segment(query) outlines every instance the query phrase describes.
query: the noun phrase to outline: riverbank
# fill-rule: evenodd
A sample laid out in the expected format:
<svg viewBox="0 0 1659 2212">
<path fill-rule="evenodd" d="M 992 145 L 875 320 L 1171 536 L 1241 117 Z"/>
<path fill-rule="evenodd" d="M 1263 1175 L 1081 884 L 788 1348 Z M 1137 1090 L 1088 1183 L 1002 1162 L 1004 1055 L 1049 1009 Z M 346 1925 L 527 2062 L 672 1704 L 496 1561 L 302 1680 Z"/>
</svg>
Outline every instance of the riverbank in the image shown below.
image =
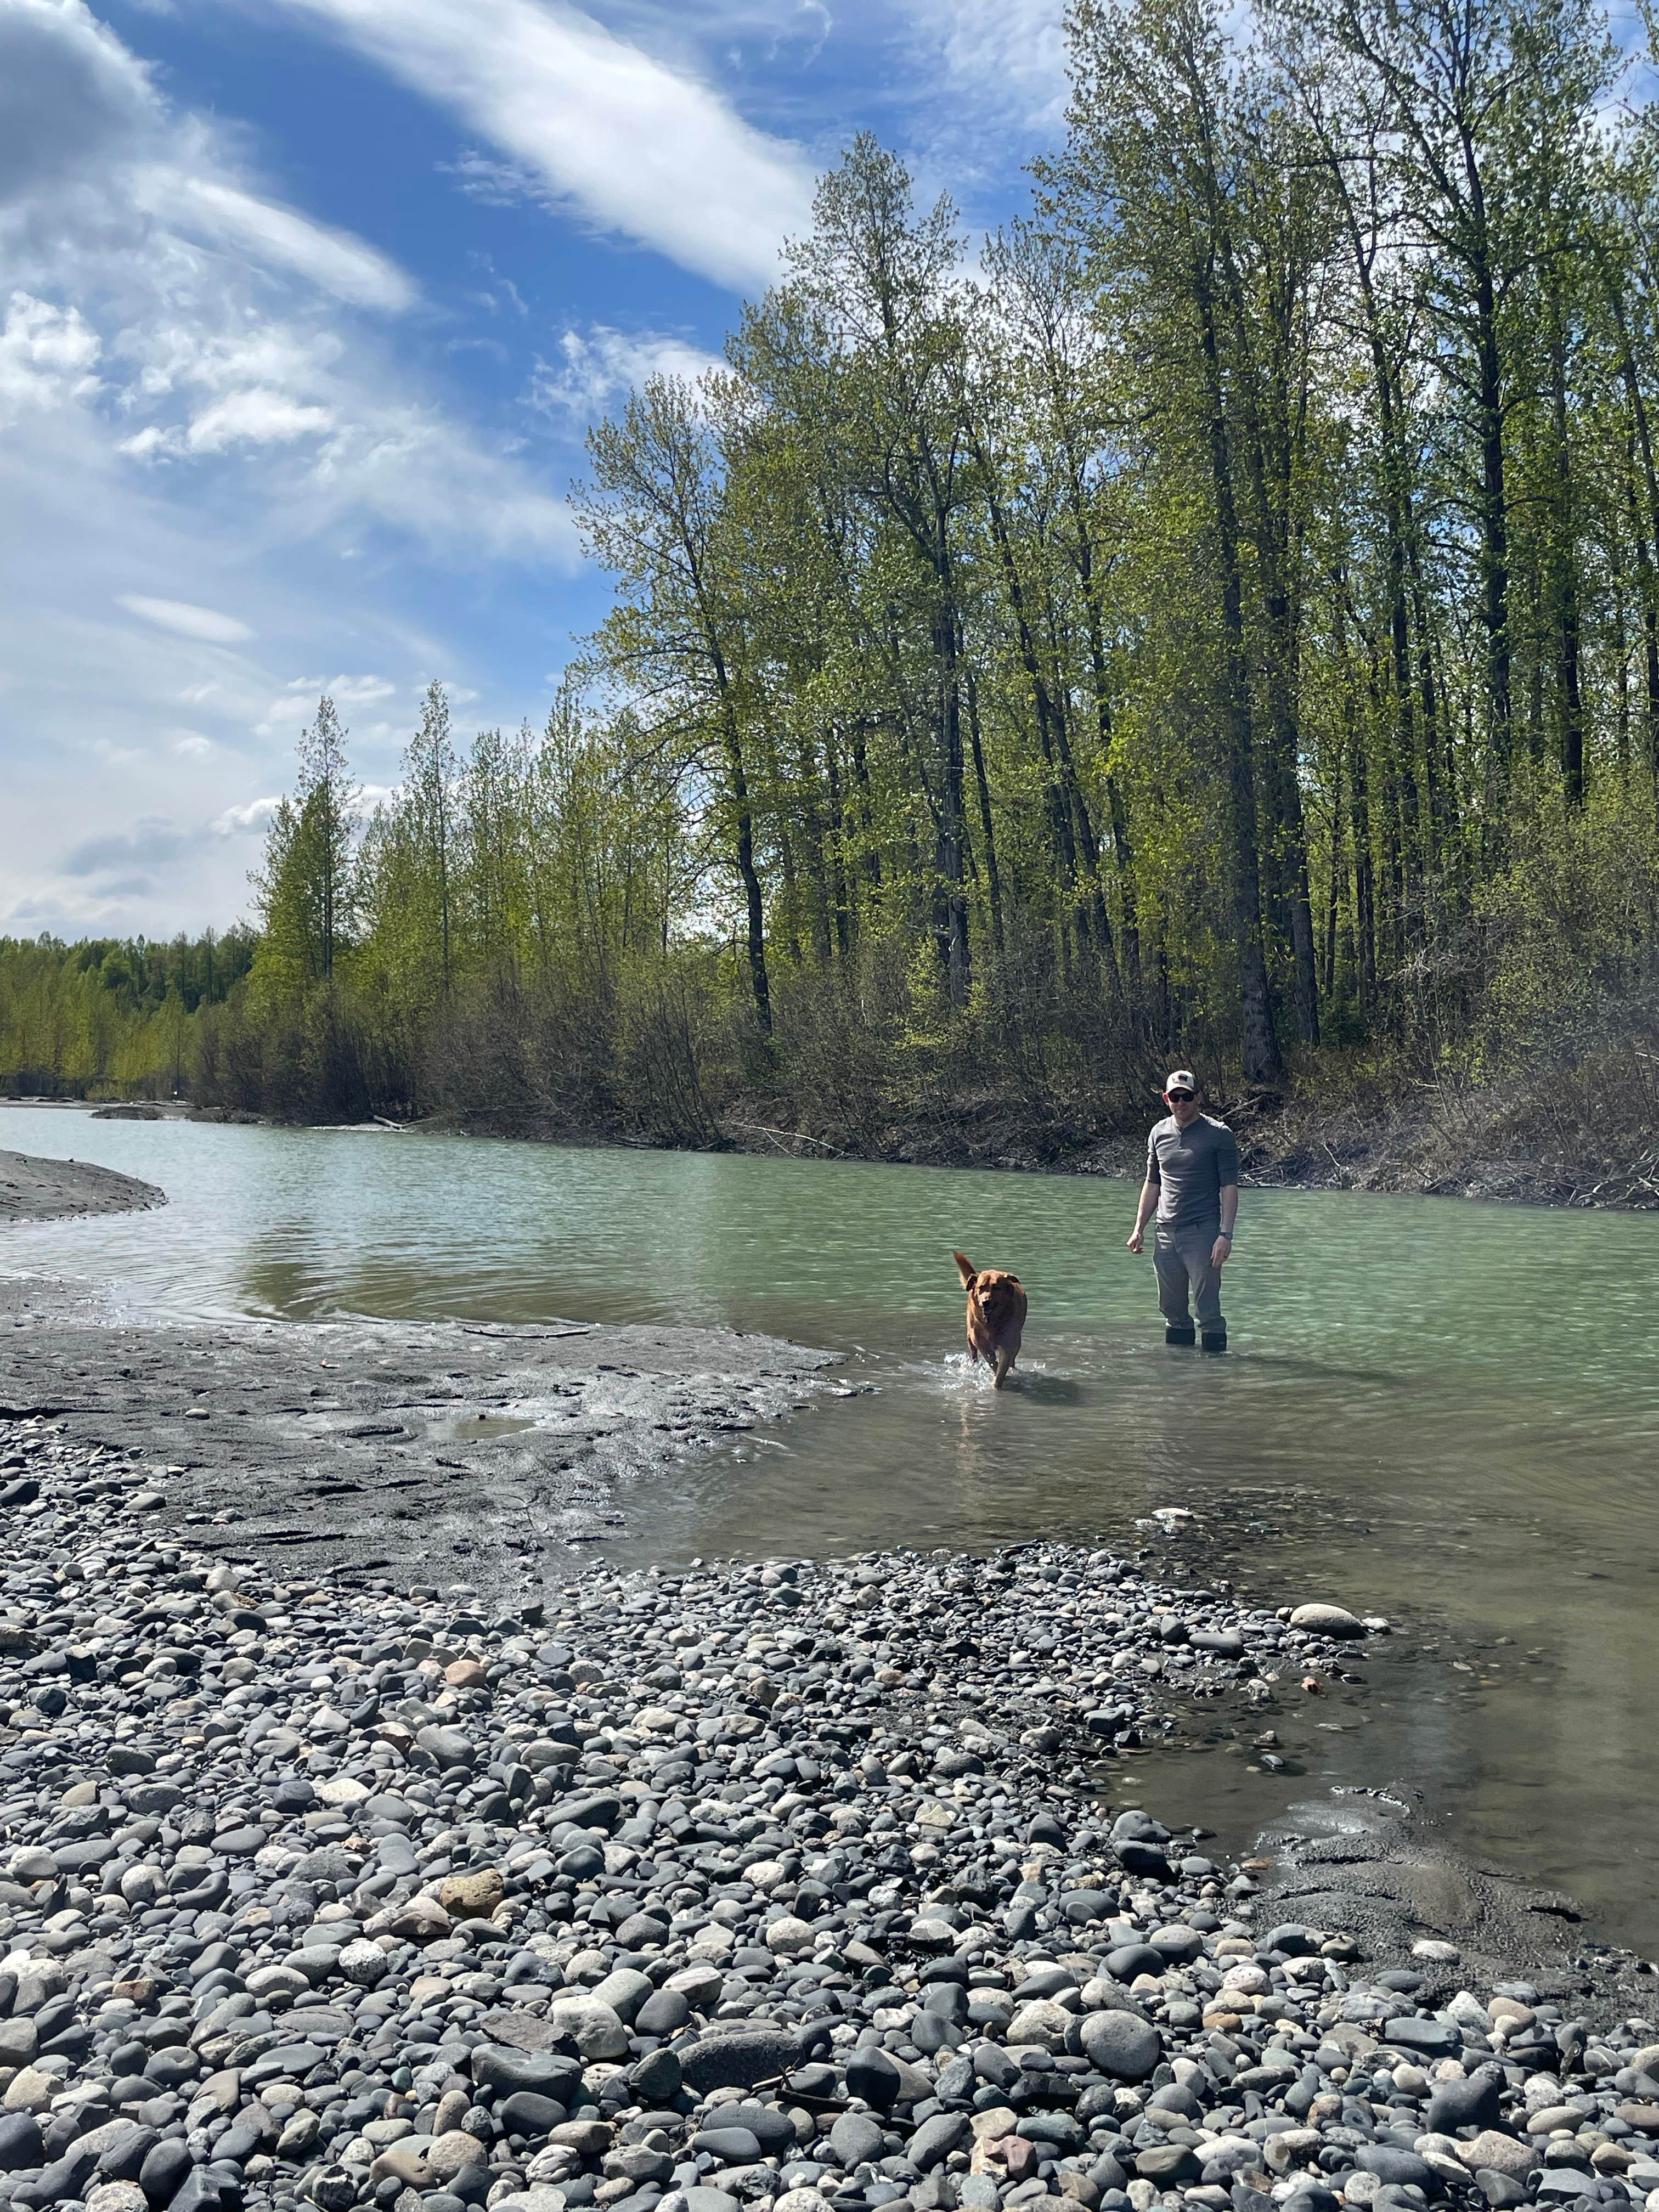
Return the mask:
<svg viewBox="0 0 1659 2212">
<path fill-rule="evenodd" d="M 1649 1090 L 1653 1054 L 1626 1046 L 1629 1066 L 1607 1067 L 1610 1047 L 1570 1069 L 1558 1067 L 1504 1085 L 1408 1084 L 1323 1061 L 1292 1075 L 1281 1091 L 1220 1091 L 1208 1104 L 1236 1129 L 1245 1182 L 1255 1188 L 1349 1190 L 1640 1212 L 1659 1208 L 1659 1164 Z M 365 1133 L 445 1133 L 568 1146 L 729 1152 L 752 1156 L 1139 1179 L 1144 1170 L 1146 1130 L 1159 1109 L 1150 1080 L 1146 1119 L 1125 1128 L 1103 1122 L 1085 1101 L 1071 1115 L 1033 1116 L 1027 1103 L 958 1094 L 855 1135 L 807 1100 L 748 1096 L 714 1113 L 680 1145 L 638 1137 L 623 1116 L 599 1122 L 532 1106 L 446 1112 L 399 1123 L 383 1117 L 349 1126 Z M 0 1105 L 54 1106 L 110 1120 L 191 1121 L 280 1126 L 257 1114 L 169 1103 L 0 1100 Z"/>
<path fill-rule="evenodd" d="M 1257 1188 L 1354 1190 L 1522 1204 L 1645 1212 L 1659 1208 L 1659 1162 L 1644 1083 L 1633 1091 L 1621 1073 L 1603 1092 L 1591 1066 L 1510 1086 L 1398 1086 L 1315 1068 L 1277 1091 L 1221 1092 L 1207 1103 L 1237 1131 L 1245 1183 Z M 860 1142 L 802 1102 L 749 1098 L 714 1117 L 714 1137 L 690 1149 L 724 1149 L 757 1156 L 1139 1179 L 1144 1171 L 1146 1131 L 1160 1109 L 1150 1089 L 1145 1121 L 1127 1128 L 1101 1127 L 1087 1110 L 1034 1124 L 1030 1113 L 1005 1098 L 953 1097 L 943 1108 L 896 1120 Z M 408 1127 L 483 1137 L 583 1146 L 633 1142 L 624 1129 L 579 1124 L 532 1109 L 439 1115 Z"/>
<path fill-rule="evenodd" d="M 71 1159 L 43 1158 L 12 1151 L 0 1150 L 0 1227 L 16 1222 L 52 1220 L 151 1208 L 166 1203 L 166 1194 L 158 1187 L 108 1169 Z"/>
<path fill-rule="evenodd" d="M 621 1580 L 597 1571 L 514 1613 L 368 1574 L 308 1575 L 207 1553 L 169 1528 L 166 1493 L 129 1452 L 90 1448 L 38 1418 L 5 1430 L 9 1554 L 0 1577 L 0 1797 L 9 2017 L 0 2023 L 0 2198 L 103 2212 L 295 2204 L 556 2212 L 596 2203 L 631 2212 L 845 2212 L 907 2203 L 921 2212 L 994 2212 L 1054 2199 L 1094 2212 L 1382 2205 L 1643 2204 L 1658 2181 L 1650 1979 L 1621 1960 L 1588 1973 L 1562 1960 L 1499 1992 L 1444 1938 L 1386 1965 L 1359 1932 L 1259 1894 L 1259 1873 L 1134 1809 L 1132 1750 L 1166 1696 L 1341 1668 L 1364 1632 L 1346 1616 L 1296 1620 L 1154 1583 L 1108 1553 L 1037 1545 L 973 1560 L 891 1555 L 831 1564 L 711 1565 Z"/>
</svg>

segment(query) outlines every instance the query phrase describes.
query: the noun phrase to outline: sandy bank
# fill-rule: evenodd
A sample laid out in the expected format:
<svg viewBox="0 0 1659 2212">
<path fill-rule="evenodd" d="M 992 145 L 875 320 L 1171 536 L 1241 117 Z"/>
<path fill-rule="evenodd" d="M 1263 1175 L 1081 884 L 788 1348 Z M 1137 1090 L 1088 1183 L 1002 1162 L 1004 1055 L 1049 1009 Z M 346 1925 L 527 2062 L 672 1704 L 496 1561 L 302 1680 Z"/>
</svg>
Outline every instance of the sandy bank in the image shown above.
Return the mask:
<svg viewBox="0 0 1659 2212">
<path fill-rule="evenodd" d="M 166 1194 L 160 1188 L 113 1170 L 73 1159 L 46 1159 L 3 1149 L 0 1153 L 0 1224 L 49 1220 L 150 1208 L 166 1204 Z"/>
<path fill-rule="evenodd" d="M 189 1524 L 198 1546 L 286 1561 L 295 1573 L 345 1565 L 440 1588 L 460 1579 L 508 1597 L 541 1583 L 544 1559 L 624 1531 L 630 1486 L 680 1458 L 811 1403 L 833 1355 L 733 1332 L 555 1322 L 535 1328 L 372 1323 L 246 1324 L 177 1330 L 46 1319 L 0 1337 L 0 1409 L 52 1418 L 76 1443 L 107 1444 L 159 1468 L 167 1523 Z"/>
</svg>

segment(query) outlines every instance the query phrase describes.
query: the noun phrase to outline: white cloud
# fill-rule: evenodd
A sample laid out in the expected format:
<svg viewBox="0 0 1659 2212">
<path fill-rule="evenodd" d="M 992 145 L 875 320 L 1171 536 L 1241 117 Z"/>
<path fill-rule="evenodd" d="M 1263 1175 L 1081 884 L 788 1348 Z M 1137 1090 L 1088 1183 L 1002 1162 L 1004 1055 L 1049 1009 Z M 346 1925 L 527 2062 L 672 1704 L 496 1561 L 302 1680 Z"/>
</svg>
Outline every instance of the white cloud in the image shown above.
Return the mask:
<svg viewBox="0 0 1659 2212">
<path fill-rule="evenodd" d="M 320 21 L 433 102 L 456 113 L 507 161 L 488 166 L 489 187 L 506 194 L 527 186 L 578 212 L 594 225 L 655 249 L 687 268 L 735 288 L 765 283 L 774 272 L 779 241 L 810 221 L 811 173 L 798 148 L 750 127 L 714 89 L 619 38 L 579 9 L 554 0 L 280 0 L 279 4 Z M 485 165 L 476 165 L 475 180 L 486 181 Z"/>
<path fill-rule="evenodd" d="M 186 603 L 125 593 L 118 595 L 117 603 L 131 613 L 177 635 L 213 644 L 229 645 L 250 641 L 256 634 L 245 623 L 209 608 Z"/>
<path fill-rule="evenodd" d="M 727 364 L 672 332 L 627 332 L 597 323 L 584 331 L 570 327 L 561 337 L 557 362 L 539 361 L 526 396 L 528 403 L 544 410 L 584 422 L 599 419 L 620 398 L 654 375 L 665 375 L 693 380 Z"/>
<path fill-rule="evenodd" d="M 273 794 L 227 808 L 210 825 L 213 835 L 222 838 L 242 836 L 265 829 L 280 804 L 279 799 Z"/>
<path fill-rule="evenodd" d="M 949 0 L 948 6 L 926 5 L 915 9 L 917 34 L 924 42 L 938 41 L 955 87 L 970 92 L 982 110 L 994 110 L 1027 125 L 1059 123 L 1066 93 L 1064 14 L 1059 0 Z"/>
<path fill-rule="evenodd" d="M 328 228 L 289 209 L 215 179 L 169 167 L 157 167 L 144 173 L 137 182 L 139 204 L 188 232 L 229 244 L 273 267 L 286 270 L 347 303 L 388 313 L 401 313 L 415 304 L 417 291 L 406 273 L 359 238 Z"/>
<path fill-rule="evenodd" d="M 184 441 L 191 453 L 219 453 L 237 444 L 259 445 L 284 444 L 331 430 L 336 425 L 335 413 L 327 407 L 304 404 L 283 392 L 257 386 L 228 394 L 191 418 Z"/>
<path fill-rule="evenodd" d="M 386 354 L 378 330 L 341 319 L 352 309 L 393 310 L 414 301 L 410 280 L 372 246 L 283 207 L 238 170 L 234 149 L 203 119 L 169 110 L 145 68 L 79 0 L 0 0 L 0 261 L 16 286 L 0 337 L 0 422 L 76 403 L 106 425 L 112 449 L 130 463 L 171 464 L 181 480 L 242 470 L 244 495 L 261 510 L 258 538 L 319 538 L 368 521 L 477 562 L 505 556 L 576 564 L 578 543 L 562 501 L 532 479 L 505 441 L 483 438 L 416 388 Z"/>
<path fill-rule="evenodd" d="M 73 223 L 86 194 L 118 181 L 120 204 L 128 214 L 220 246 L 272 272 L 289 274 L 353 305 L 397 313 L 414 303 L 416 289 L 406 274 L 368 244 L 254 191 L 236 175 L 210 129 L 197 118 L 173 117 L 158 94 L 149 71 L 80 0 L 0 0 L 0 207 L 33 201 L 34 229 L 43 236 Z"/>
<path fill-rule="evenodd" d="M 35 926 L 167 934 L 226 921 L 246 908 L 249 847 L 292 775 L 291 745 L 323 686 L 284 691 L 295 670 L 336 670 L 355 759 L 384 781 L 414 720 L 407 690 L 421 670 L 466 665 L 465 624 L 486 633 L 495 670 L 514 653 L 518 611 L 557 573 L 531 621 L 583 622 L 592 600 L 556 475 L 513 424 L 502 430 L 458 412 L 431 326 L 388 324 L 414 288 L 374 247 L 298 214 L 249 161 L 249 137 L 172 106 L 149 70 L 79 0 L 0 0 L 0 515 L 27 559 L 13 562 L 0 611 L 1 912 Z M 508 678 L 477 710 L 484 721 L 515 721 L 524 704 Z"/>
<path fill-rule="evenodd" d="M 377 706 L 397 695 L 398 685 L 380 675 L 340 672 L 331 677 L 306 675 L 289 679 L 283 692 L 270 701 L 261 719 L 254 726 L 255 733 L 262 737 L 283 737 L 289 740 L 311 722 L 320 696 L 328 696 L 342 715 Z"/>
<path fill-rule="evenodd" d="M 0 428 L 16 422 L 25 410 L 52 408 L 69 399 L 88 396 L 97 388 L 97 379 L 89 374 L 101 350 L 100 337 L 73 306 L 64 308 L 19 289 L 11 293 L 4 322 L 0 327 Z"/>
</svg>

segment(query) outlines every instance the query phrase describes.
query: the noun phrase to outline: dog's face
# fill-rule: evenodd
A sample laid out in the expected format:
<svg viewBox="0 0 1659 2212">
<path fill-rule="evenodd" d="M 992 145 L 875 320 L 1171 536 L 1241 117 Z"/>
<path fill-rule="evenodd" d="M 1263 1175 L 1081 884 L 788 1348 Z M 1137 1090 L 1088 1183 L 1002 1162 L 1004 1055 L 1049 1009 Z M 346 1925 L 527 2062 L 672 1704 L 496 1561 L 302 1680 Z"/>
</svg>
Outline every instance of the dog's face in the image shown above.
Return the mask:
<svg viewBox="0 0 1659 2212">
<path fill-rule="evenodd" d="M 1023 1287 L 1017 1277 L 1004 1270 L 985 1270 L 977 1272 L 969 1288 L 969 1297 L 978 1307 L 994 1332 L 1000 1326 L 1013 1320 L 1024 1303 Z"/>
<path fill-rule="evenodd" d="M 969 1314 L 980 1316 L 993 1342 L 1005 1332 L 1016 1331 L 1023 1322 L 1026 1309 L 1026 1296 L 1019 1279 L 1008 1271 L 998 1269 L 975 1269 L 963 1254 L 957 1252 L 952 1255 L 968 1296 Z"/>
</svg>

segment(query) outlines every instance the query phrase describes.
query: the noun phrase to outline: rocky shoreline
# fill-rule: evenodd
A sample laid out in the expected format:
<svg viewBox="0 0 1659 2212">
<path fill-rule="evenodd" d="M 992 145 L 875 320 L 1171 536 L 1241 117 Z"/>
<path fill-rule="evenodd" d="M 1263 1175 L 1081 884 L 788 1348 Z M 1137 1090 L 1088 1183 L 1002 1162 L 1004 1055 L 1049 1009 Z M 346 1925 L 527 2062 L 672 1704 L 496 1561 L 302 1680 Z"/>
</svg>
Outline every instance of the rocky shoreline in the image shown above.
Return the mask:
<svg viewBox="0 0 1659 2212">
<path fill-rule="evenodd" d="M 1261 1874 L 1136 1810 L 1114 1781 L 1166 1698 L 1342 1669 L 1366 1629 L 1334 1608 L 1275 1613 L 1153 1583 L 1109 1553 L 1036 1545 L 975 1560 L 908 1554 L 834 1563 L 714 1564 L 623 1578 L 594 1571 L 516 1609 L 357 1569 L 303 1575 L 193 1547 L 169 1525 L 166 1482 L 119 1445 L 86 1443 L 38 1413 L 0 1430 L 0 2205 L 140 2212 L 384 2207 L 386 2212 L 1011 2212 L 1055 2197 L 1085 2212 L 1309 2212 L 1650 2204 L 1659 2212 L 1659 1984 L 1612 1954 L 1489 1988 L 1443 1940 L 1385 1962 L 1363 1932 L 1261 1893 Z"/>
</svg>

